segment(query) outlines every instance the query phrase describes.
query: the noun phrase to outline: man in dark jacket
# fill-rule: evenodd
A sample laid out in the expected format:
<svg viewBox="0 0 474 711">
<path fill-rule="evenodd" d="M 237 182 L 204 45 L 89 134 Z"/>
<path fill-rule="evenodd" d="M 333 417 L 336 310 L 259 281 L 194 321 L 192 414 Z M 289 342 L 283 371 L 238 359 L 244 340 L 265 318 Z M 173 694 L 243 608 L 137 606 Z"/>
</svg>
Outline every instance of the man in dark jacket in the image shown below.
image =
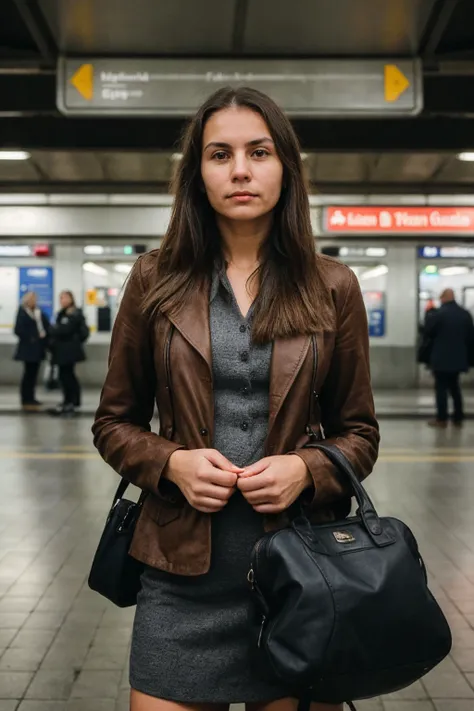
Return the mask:
<svg viewBox="0 0 474 711">
<path fill-rule="evenodd" d="M 461 427 L 464 419 L 463 402 L 459 379 L 462 372 L 466 372 L 473 363 L 474 347 L 474 328 L 472 316 L 469 312 L 457 304 L 454 293 L 452 289 L 446 289 L 440 296 L 441 308 L 431 316 L 426 325 L 426 335 L 431 341 L 431 351 L 429 363 L 434 375 L 436 396 L 437 418 L 429 422 L 430 426 L 445 428 L 448 422 L 448 392 L 452 395 L 454 406 L 453 425 Z"/>
</svg>

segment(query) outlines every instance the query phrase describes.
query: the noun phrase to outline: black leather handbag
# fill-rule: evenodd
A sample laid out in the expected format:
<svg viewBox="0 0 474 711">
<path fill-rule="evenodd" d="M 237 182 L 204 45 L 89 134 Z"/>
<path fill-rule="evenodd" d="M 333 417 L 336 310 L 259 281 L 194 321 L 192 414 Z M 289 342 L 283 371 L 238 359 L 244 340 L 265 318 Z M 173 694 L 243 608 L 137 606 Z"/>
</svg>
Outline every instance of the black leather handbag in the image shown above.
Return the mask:
<svg viewBox="0 0 474 711">
<path fill-rule="evenodd" d="M 356 516 L 330 524 L 312 525 L 303 514 L 294 519 L 290 527 L 263 535 L 254 548 L 249 575 L 253 596 L 251 624 L 253 646 L 257 658 L 269 674 L 287 684 L 296 698 L 336 704 L 390 693 L 408 686 L 427 673 L 449 654 L 452 642 L 449 626 L 440 608 L 428 588 L 426 572 L 414 535 L 405 524 L 394 518 L 379 518 L 367 493 L 357 478 L 349 462 L 337 447 L 315 443 L 338 468 L 340 475 L 350 479 L 359 507 Z"/>
<path fill-rule="evenodd" d="M 136 524 L 142 508 L 143 495 L 137 503 L 122 498 L 129 484 L 126 480 L 122 479 L 115 494 L 112 506 L 109 512 L 104 529 L 95 554 L 88 580 L 88 586 L 120 607 L 128 607 L 136 604 L 137 596 L 141 586 L 140 578 L 144 565 L 128 554 Z"/>
</svg>

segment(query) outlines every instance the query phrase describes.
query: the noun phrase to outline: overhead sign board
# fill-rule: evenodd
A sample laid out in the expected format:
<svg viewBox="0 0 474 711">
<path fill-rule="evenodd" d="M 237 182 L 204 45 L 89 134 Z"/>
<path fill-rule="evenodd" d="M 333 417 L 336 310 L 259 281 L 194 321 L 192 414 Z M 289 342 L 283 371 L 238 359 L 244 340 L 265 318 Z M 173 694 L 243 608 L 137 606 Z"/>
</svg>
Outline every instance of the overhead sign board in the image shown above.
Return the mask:
<svg viewBox="0 0 474 711">
<path fill-rule="evenodd" d="M 59 58 L 57 77 L 57 104 L 60 111 L 67 115 L 101 115 L 190 116 L 216 90 L 225 86 L 251 86 L 268 94 L 291 116 L 405 116 L 419 113 L 423 106 L 421 65 L 418 60 L 359 60 L 175 59 Z"/>
<path fill-rule="evenodd" d="M 449 234 L 474 234 L 474 208 L 464 207 L 390 207 L 360 206 L 342 207 L 325 207 L 323 219 L 323 231 L 327 233 L 349 234 L 354 233 L 365 234 L 369 233 L 388 234 L 412 234 L 419 233 L 432 234 L 436 233 Z"/>
</svg>

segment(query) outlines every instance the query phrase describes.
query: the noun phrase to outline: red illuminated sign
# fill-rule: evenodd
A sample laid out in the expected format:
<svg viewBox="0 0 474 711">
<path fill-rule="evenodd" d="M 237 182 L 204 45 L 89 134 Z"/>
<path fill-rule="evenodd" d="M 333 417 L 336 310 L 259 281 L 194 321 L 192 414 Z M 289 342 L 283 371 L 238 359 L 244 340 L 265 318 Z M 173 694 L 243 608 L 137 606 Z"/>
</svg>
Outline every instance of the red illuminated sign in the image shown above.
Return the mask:
<svg viewBox="0 0 474 711">
<path fill-rule="evenodd" d="M 474 208 L 462 207 L 392 207 L 352 206 L 350 207 L 326 207 L 324 214 L 324 231 L 338 234 L 353 233 L 423 233 L 427 234 L 438 233 L 474 233 Z"/>
<path fill-rule="evenodd" d="M 33 249 L 34 256 L 39 257 L 43 257 L 50 256 L 50 248 L 48 244 L 36 244 Z"/>
</svg>

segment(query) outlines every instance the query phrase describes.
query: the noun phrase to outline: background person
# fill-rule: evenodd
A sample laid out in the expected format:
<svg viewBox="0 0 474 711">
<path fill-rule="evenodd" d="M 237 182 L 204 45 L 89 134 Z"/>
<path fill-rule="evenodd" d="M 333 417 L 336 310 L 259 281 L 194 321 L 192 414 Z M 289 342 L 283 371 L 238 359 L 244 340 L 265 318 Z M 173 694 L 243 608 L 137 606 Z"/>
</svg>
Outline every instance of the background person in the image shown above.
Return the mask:
<svg viewBox="0 0 474 711">
<path fill-rule="evenodd" d="M 440 296 L 441 307 L 429 316 L 425 328 L 425 334 L 430 343 L 430 351 L 429 364 L 434 374 L 437 414 L 437 418 L 428 422 L 429 426 L 445 428 L 448 422 L 448 393 L 452 396 L 454 408 L 453 425 L 461 427 L 465 417 L 460 382 L 460 373 L 467 372 L 472 362 L 472 358 L 474 350 L 474 328 L 472 316 L 468 311 L 456 303 L 453 289 L 447 288 Z"/>
<path fill-rule="evenodd" d="M 51 330 L 52 340 L 51 346 L 52 354 L 52 362 L 59 367 L 59 379 L 63 393 L 63 402 L 48 412 L 54 415 L 74 415 L 81 404 L 81 387 L 75 372 L 75 365 L 85 360 L 86 356 L 83 344 L 89 336 L 89 332 L 83 312 L 76 304 L 72 292 L 66 290 L 61 292 L 60 297 L 61 308 L 56 317 L 55 323 Z"/>
<path fill-rule="evenodd" d="M 24 370 L 21 382 L 20 391 L 22 408 L 26 411 L 36 411 L 41 407 L 41 403 L 36 400 L 35 392 L 40 365 L 46 356 L 50 323 L 47 316 L 37 305 L 37 295 L 33 292 L 26 292 L 23 297 L 21 306 L 18 311 L 14 332 L 19 340 L 14 356 L 15 361 L 24 361 Z"/>
<path fill-rule="evenodd" d="M 321 426 L 351 462 L 362 479 L 370 473 L 377 456 L 379 438 L 370 383 L 366 311 L 355 275 L 347 266 L 316 253 L 299 145 L 289 120 L 272 100 L 254 89 L 221 89 L 202 106 L 188 129 L 179 166 L 172 219 L 161 248 L 139 259 L 132 270 L 113 330 L 108 371 L 94 425 L 94 441 L 104 459 L 121 474 L 148 493 L 134 537 L 131 554 L 146 563 L 135 617 L 130 668 L 131 711 L 198 711 L 227 708 L 233 702 L 247 703 L 252 711 L 297 711 L 289 686 L 275 679 L 266 679 L 251 660 L 248 623 L 249 587 L 247 579 L 252 548 L 264 531 L 288 523 L 288 507 L 302 495 L 313 518 L 331 521 L 350 512 L 350 498 L 324 453 L 301 447 L 310 440 L 310 427 L 318 438 Z M 149 430 L 156 398 L 160 416 L 160 436 Z M 336 711 L 343 707 L 313 704 L 313 711 Z"/>
</svg>

